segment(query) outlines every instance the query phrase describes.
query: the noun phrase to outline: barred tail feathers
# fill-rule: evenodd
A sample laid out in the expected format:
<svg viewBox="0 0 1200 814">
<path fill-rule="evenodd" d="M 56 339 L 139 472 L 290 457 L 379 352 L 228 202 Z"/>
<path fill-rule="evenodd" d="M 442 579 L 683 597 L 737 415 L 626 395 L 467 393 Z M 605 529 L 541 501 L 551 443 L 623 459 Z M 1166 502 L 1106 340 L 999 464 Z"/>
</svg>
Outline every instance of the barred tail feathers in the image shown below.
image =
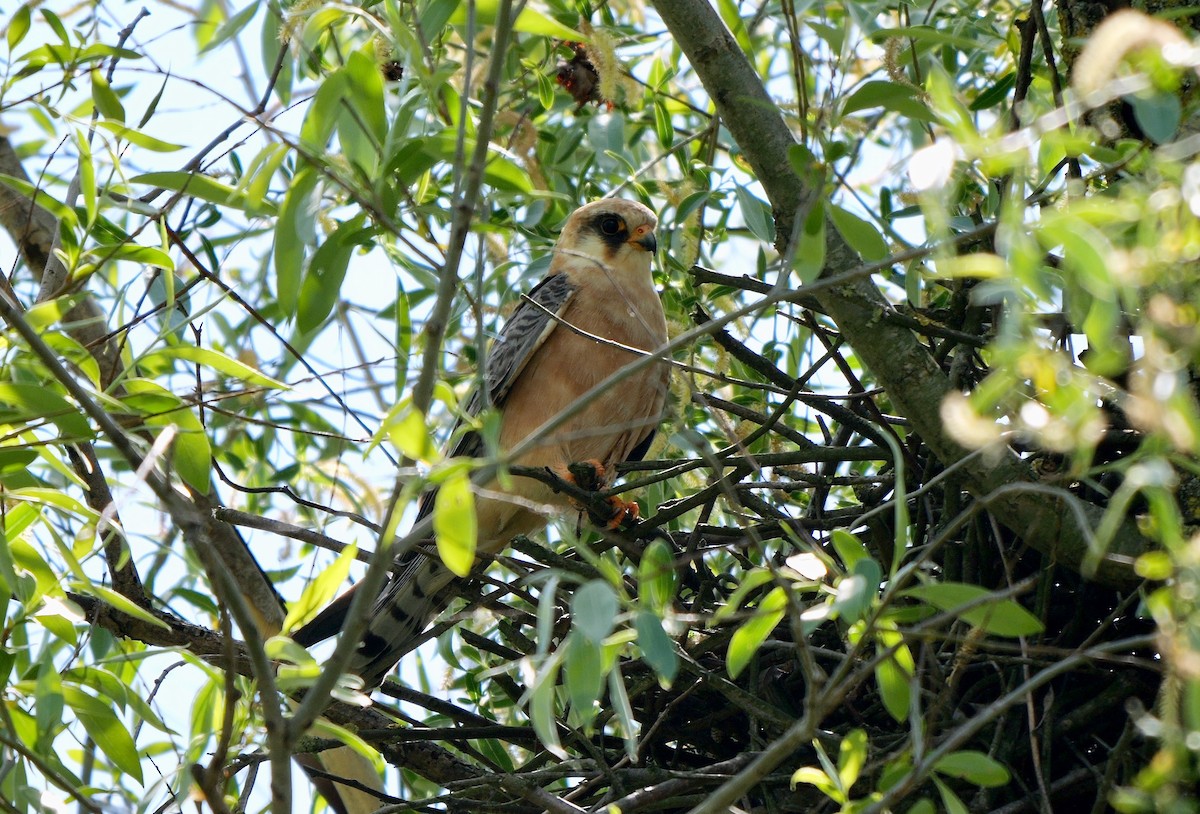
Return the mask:
<svg viewBox="0 0 1200 814">
<path fill-rule="evenodd" d="M 456 577 L 436 558 L 420 557 L 413 565 L 388 585 L 371 611 L 368 628 L 348 668 L 349 672 L 359 675 L 368 687 L 378 686 L 403 655 L 410 649 L 432 619 L 446 604 L 444 590 Z"/>
</svg>

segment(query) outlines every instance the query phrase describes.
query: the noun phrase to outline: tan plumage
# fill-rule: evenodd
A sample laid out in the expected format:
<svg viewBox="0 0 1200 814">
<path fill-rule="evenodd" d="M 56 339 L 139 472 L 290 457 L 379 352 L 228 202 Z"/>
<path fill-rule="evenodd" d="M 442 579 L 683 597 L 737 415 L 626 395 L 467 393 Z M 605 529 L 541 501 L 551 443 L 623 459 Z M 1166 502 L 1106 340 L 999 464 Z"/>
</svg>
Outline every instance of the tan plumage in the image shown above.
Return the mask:
<svg viewBox="0 0 1200 814">
<path fill-rule="evenodd" d="M 475 414 L 489 401 L 501 412 L 499 443 L 503 450 L 512 450 L 594 386 L 644 354 L 666 344 L 666 320 L 651 278 L 651 259 L 655 249 L 655 215 L 640 203 L 608 198 L 579 208 L 570 216 L 559 237 L 547 275 L 518 306 L 489 354 L 485 375 L 485 394 L 475 393 L 466 409 Z M 599 461 L 610 478 L 615 464 L 642 455 L 662 414 L 670 371 L 664 362 L 643 368 L 596 396 L 512 463 L 561 470 L 572 462 Z M 437 560 L 412 551 L 399 562 L 404 570 L 390 581 L 372 609 L 368 630 L 349 668 L 371 686 L 378 684 L 448 599 L 452 574 Z M 546 521 L 530 505 L 566 505 L 565 498 L 540 481 L 512 477 L 509 493 L 503 493 L 498 482 L 488 484 L 476 502 L 480 553 L 494 554 L 516 535 L 530 532 Z M 340 631 L 352 595 L 349 591 L 293 636 L 306 646 Z M 450 451 L 450 455 L 485 455 L 482 438 L 466 432 Z M 418 520 L 432 510 L 431 494 L 423 497 Z"/>
</svg>

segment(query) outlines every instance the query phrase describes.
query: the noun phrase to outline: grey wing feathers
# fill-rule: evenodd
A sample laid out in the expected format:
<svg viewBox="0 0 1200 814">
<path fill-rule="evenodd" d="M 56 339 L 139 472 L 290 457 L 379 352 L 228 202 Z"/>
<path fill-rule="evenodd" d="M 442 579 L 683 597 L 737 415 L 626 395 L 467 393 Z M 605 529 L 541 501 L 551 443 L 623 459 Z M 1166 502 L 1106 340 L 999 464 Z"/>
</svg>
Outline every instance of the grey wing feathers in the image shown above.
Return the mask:
<svg viewBox="0 0 1200 814">
<path fill-rule="evenodd" d="M 485 380 L 492 405 L 502 405 L 513 384 L 531 357 L 557 324 L 555 317 L 560 315 L 576 290 L 566 275 L 559 273 L 543 279 L 521 302 L 505 326 L 488 359 Z"/>
<path fill-rule="evenodd" d="M 555 317 L 561 315 L 576 290 L 566 275 L 560 273 L 544 278 L 522 299 L 489 352 L 485 370 L 484 382 L 490 406 L 502 406 L 513 384 L 533 355 L 557 325 Z M 481 457 L 485 452 L 482 438 L 476 432 L 466 432 L 457 438 L 447 453 L 447 457 Z M 479 415 L 484 406 L 480 390 L 475 390 L 467 402 L 466 413 L 471 416 Z M 419 507 L 418 520 L 424 518 L 432 509 L 434 490 L 423 494 Z"/>
</svg>

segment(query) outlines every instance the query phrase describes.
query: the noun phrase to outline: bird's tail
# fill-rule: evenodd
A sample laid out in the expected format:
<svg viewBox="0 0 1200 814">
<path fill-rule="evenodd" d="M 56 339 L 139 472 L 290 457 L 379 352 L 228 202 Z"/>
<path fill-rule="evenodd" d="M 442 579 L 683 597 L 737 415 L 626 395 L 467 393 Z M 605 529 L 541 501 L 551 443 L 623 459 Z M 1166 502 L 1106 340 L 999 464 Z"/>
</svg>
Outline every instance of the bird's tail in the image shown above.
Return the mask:
<svg viewBox="0 0 1200 814">
<path fill-rule="evenodd" d="M 372 609 L 367 630 L 349 666 L 349 671 L 360 676 L 367 687 L 377 686 L 396 664 L 414 645 L 433 617 L 445 607 L 450 598 L 447 588 L 455 577 L 437 557 L 420 556 L 415 563 L 390 582 Z"/>
<path fill-rule="evenodd" d="M 370 610 L 367 630 L 347 670 L 361 677 L 368 688 L 377 686 L 405 653 L 411 649 L 430 621 L 448 602 L 447 587 L 455 577 L 436 557 L 415 550 L 401 560 L 402 571 L 392 577 Z M 293 640 L 306 647 L 340 633 L 358 585 L 334 601 L 312 620 L 292 634 Z"/>
</svg>

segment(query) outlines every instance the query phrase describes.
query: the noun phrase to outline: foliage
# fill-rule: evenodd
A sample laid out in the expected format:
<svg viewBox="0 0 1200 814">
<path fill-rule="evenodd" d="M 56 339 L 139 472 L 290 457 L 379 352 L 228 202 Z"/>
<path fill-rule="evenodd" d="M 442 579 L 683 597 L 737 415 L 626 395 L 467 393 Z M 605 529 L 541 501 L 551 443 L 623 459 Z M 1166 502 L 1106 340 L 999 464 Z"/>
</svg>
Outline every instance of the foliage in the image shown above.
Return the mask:
<svg viewBox="0 0 1200 814">
<path fill-rule="evenodd" d="M 1160 2 L 1161 21 L 1128 11 L 1097 27 L 1092 4 L 1061 2 L 1052 15 L 999 3 L 817 3 L 482 1 L 230 4 L 205 0 L 196 7 L 25 3 L 4 20 L 0 218 L 11 245 L 0 360 L 0 589 L 4 596 L 0 797 L 6 810 L 181 807 L 194 789 L 218 812 L 239 804 L 290 812 L 292 759 L 345 744 L 387 764 L 388 793 L 423 811 L 982 811 L 1026 808 L 1190 812 L 1200 771 L 1199 338 L 1200 187 L 1191 9 Z M 356 687 L 282 635 L 337 594 L 357 555 L 381 573 L 425 483 L 441 483 L 434 519 L 440 556 L 459 574 L 476 559 L 471 464 L 439 451 L 499 324 L 546 269 L 555 230 L 579 203 L 610 193 L 640 199 L 660 213 L 656 278 L 671 325 L 672 402 L 648 459 L 621 467 L 643 519 L 611 532 L 569 515 L 475 571 L 429 638 L 369 711 Z M 485 412 L 475 429 L 495 438 L 498 416 Z"/>
</svg>

